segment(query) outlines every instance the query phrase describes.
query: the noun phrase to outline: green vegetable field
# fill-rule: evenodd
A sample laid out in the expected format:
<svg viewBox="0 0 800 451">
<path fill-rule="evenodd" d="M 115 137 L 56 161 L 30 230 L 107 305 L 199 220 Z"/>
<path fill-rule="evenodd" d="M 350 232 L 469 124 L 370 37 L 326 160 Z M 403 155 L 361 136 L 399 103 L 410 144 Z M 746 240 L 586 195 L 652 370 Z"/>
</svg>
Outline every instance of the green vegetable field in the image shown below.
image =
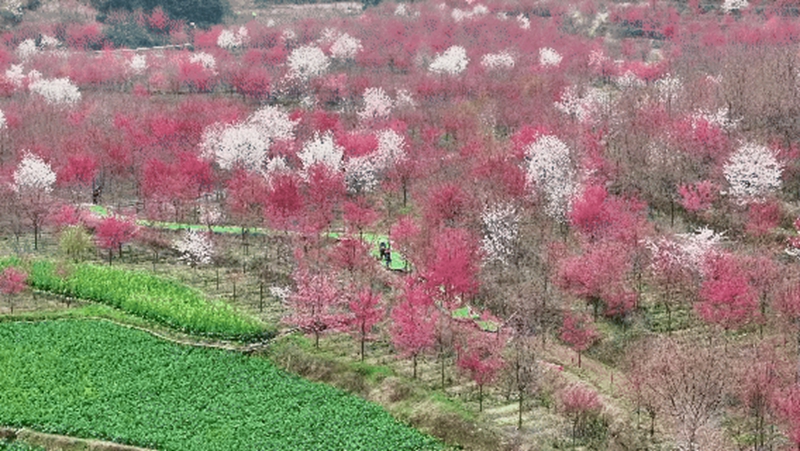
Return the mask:
<svg viewBox="0 0 800 451">
<path fill-rule="evenodd" d="M 54 264 L 48 261 L 35 261 L 32 266 L 28 283 L 35 288 L 45 291 L 106 304 L 143 318 L 161 323 L 186 332 L 219 338 L 236 339 L 248 341 L 269 337 L 274 331 L 257 319 L 239 311 L 227 303 L 208 299 L 200 292 L 188 286 L 147 273 L 90 264 L 76 264 L 60 276 Z M 0 260 L 0 268 L 12 264 L 21 264 L 16 259 Z"/>
<path fill-rule="evenodd" d="M 378 406 L 326 385 L 312 383 L 278 369 L 267 360 L 214 349 L 185 347 L 158 339 L 146 333 L 101 321 L 87 320 L 65 320 L 33 323 L 0 323 L 0 424 L 30 428 L 41 431 L 109 440 L 164 450 L 327 450 L 427 450 L 441 447 L 436 441 L 398 422 Z"/>
</svg>

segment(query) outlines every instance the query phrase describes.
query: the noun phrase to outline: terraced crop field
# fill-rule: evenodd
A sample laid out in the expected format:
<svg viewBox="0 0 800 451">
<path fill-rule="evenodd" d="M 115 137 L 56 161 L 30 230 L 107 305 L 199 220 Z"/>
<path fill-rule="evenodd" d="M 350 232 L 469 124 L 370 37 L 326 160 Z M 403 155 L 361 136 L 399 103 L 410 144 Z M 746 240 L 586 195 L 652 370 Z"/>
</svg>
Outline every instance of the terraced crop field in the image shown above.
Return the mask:
<svg viewBox="0 0 800 451">
<path fill-rule="evenodd" d="M 430 450 L 442 448 L 438 442 L 399 422 L 378 406 L 326 385 L 312 383 L 282 371 L 265 359 L 213 349 L 180 346 L 154 337 L 143 332 L 96 320 L 64 320 L 32 323 L 17 322 L 0 324 L 0 424 L 36 429 L 41 431 L 108 440 L 163 450 L 238 450 Z"/>
</svg>

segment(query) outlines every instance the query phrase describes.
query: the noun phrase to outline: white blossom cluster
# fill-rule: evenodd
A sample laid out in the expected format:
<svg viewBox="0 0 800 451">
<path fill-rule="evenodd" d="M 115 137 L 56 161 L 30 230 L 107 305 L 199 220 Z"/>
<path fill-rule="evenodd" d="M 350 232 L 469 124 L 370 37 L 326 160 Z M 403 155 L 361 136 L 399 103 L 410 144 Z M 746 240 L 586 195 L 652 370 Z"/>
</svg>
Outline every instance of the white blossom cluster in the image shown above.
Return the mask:
<svg viewBox="0 0 800 451">
<path fill-rule="evenodd" d="M 545 212 L 554 219 L 561 220 L 565 218 L 576 189 L 575 175 L 571 165 L 569 147 L 556 137 L 551 135 L 544 135 L 528 146 L 526 152 L 528 158 L 527 181 L 529 187 L 534 187 L 542 193 L 546 201 Z"/>
<path fill-rule="evenodd" d="M 223 30 L 217 38 L 217 46 L 224 49 L 231 50 L 242 47 L 248 41 L 248 32 L 246 27 L 242 26 L 236 31 Z"/>
<path fill-rule="evenodd" d="M 408 90 L 404 89 L 399 89 L 396 93 L 395 106 L 398 108 L 412 108 L 416 106 L 416 103 L 413 98 L 411 94 Z"/>
<path fill-rule="evenodd" d="M 741 10 L 746 8 L 750 5 L 748 0 L 724 0 L 721 6 L 721 8 L 724 12 L 729 13 L 735 10 Z"/>
<path fill-rule="evenodd" d="M 199 220 L 201 224 L 211 225 L 220 224 L 223 219 L 223 213 L 218 205 L 207 202 L 200 202 L 198 210 L 198 214 Z"/>
<path fill-rule="evenodd" d="M 609 61 L 609 58 L 605 55 L 604 51 L 600 49 L 601 50 L 593 50 L 589 53 L 588 60 L 589 66 L 593 68 L 597 68 L 602 67 L 602 65 Z"/>
<path fill-rule="evenodd" d="M 342 159 L 344 155 L 344 148 L 335 143 L 331 132 L 327 132 L 323 134 L 315 133 L 312 139 L 304 144 L 302 150 L 297 154 L 303 165 L 303 171 L 306 171 L 315 164 L 323 164 L 333 172 L 340 172 L 342 165 Z"/>
<path fill-rule="evenodd" d="M 175 249 L 180 253 L 179 259 L 194 268 L 198 265 L 211 263 L 214 251 L 212 242 L 207 234 L 190 229 L 186 230 L 182 238 L 178 240 L 173 244 Z"/>
<path fill-rule="evenodd" d="M 683 87 L 682 81 L 679 77 L 675 77 L 668 74 L 668 75 L 656 81 L 655 86 L 658 92 L 659 100 L 661 103 L 674 102 L 678 97 L 682 91 Z"/>
<path fill-rule="evenodd" d="M 69 78 L 44 79 L 40 79 L 35 81 L 29 85 L 30 91 L 40 95 L 50 104 L 58 105 L 73 104 L 77 102 L 82 98 L 77 86 L 72 83 Z M 30 80 L 31 74 L 28 75 Z"/>
<path fill-rule="evenodd" d="M 214 56 L 205 52 L 196 52 L 191 55 L 189 59 L 190 63 L 198 64 L 202 65 L 204 69 L 214 72 L 216 71 L 216 60 Z"/>
<path fill-rule="evenodd" d="M 40 38 L 40 46 L 44 48 L 54 48 L 60 46 L 61 42 L 57 38 L 44 34 Z"/>
<path fill-rule="evenodd" d="M 641 88 L 646 86 L 646 82 L 637 75 L 630 71 L 625 71 L 622 75 L 615 77 L 614 81 L 620 89 L 633 88 Z"/>
<path fill-rule="evenodd" d="M 13 189 L 18 192 L 20 191 L 31 190 L 48 192 L 52 191 L 56 179 L 56 175 L 49 164 L 40 157 L 25 151 L 23 157 L 13 175 L 14 183 Z"/>
<path fill-rule="evenodd" d="M 652 256 L 652 265 L 654 270 L 660 270 L 659 266 L 664 267 L 683 267 L 698 273 L 702 273 L 702 267 L 707 258 L 715 253 L 716 249 L 723 239 L 723 234 L 719 234 L 708 228 L 697 228 L 694 233 L 679 234 L 672 238 L 661 238 L 657 240 L 647 239 L 643 242 L 650 251 Z"/>
<path fill-rule="evenodd" d="M 531 23 L 530 24 L 530 19 L 522 14 L 519 14 L 516 18 L 517 21 L 520 27 L 520 28 L 525 30 L 530 29 Z"/>
<path fill-rule="evenodd" d="M 266 106 L 256 111 L 243 123 L 226 125 L 220 124 L 215 124 L 207 128 L 204 132 L 201 147 L 206 157 L 215 159 L 222 169 L 230 169 L 238 165 L 246 169 L 255 170 L 261 169 L 265 162 L 269 147 L 273 142 L 283 140 L 290 140 L 294 138 L 294 129 L 297 123 L 289 118 L 288 114 L 273 106 Z"/>
<path fill-rule="evenodd" d="M 330 60 L 319 47 L 311 45 L 295 48 L 288 57 L 287 62 L 289 69 L 289 76 L 296 79 L 305 80 L 320 75 L 326 71 L 330 64 Z"/>
<path fill-rule="evenodd" d="M 381 87 L 371 87 L 366 89 L 363 96 L 365 105 L 364 109 L 358 112 L 358 115 L 361 120 L 367 120 L 386 117 L 390 114 L 394 104 L 394 102 Z"/>
<path fill-rule="evenodd" d="M 695 230 L 695 233 L 681 234 L 677 235 L 681 250 L 684 254 L 686 264 L 699 272 L 707 256 L 711 255 L 723 240 L 724 233 L 717 233 L 707 227 L 703 227 Z"/>
<path fill-rule="evenodd" d="M 723 130 L 731 130 L 736 128 L 741 120 L 732 118 L 727 107 L 721 107 L 715 112 L 701 111 L 693 115 L 694 120 L 693 124 L 696 128 L 696 122 L 701 119 Z"/>
<path fill-rule="evenodd" d="M 489 11 L 487 7 L 481 4 L 474 6 L 472 10 L 462 10 L 458 8 L 454 8 L 451 12 L 452 19 L 456 22 L 460 22 L 466 19 L 470 19 L 486 15 Z"/>
<path fill-rule="evenodd" d="M 345 33 L 336 38 L 330 49 L 331 54 L 333 58 L 342 59 L 350 59 L 355 58 L 356 54 L 363 48 L 360 40 Z"/>
<path fill-rule="evenodd" d="M 463 46 L 454 46 L 456 45 L 450 47 L 441 54 L 437 55 L 430 65 L 429 70 L 434 73 L 441 74 L 457 75 L 465 70 L 469 61 L 466 51 Z"/>
<path fill-rule="evenodd" d="M 557 51 L 548 47 L 539 49 L 539 65 L 546 67 L 557 67 L 561 62 L 563 58 Z"/>
<path fill-rule="evenodd" d="M 26 39 L 19 44 L 16 51 L 17 55 L 22 61 L 26 61 L 39 52 L 36 42 L 32 39 Z"/>
<path fill-rule="evenodd" d="M 291 293 L 291 289 L 288 287 L 271 286 L 269 289 L 269 292 L 271 296 L 283 302 L 287 302 L 289 297 Z"/>
<path fill-rule="evenodd" d="M 403 136 L 391 129 L 386 129 L 378 132 L 378 145 L 376 150 L 373 154 L 377 166 L 382 169 L 405 160 L 406 156 L 406 152 L 405 148 L 406 144 Z"/>
<path fill-rule="evenodd" d="M 348 159 L 344 164 L 345 174 L 345 181 L 348 191 L 352 193 L 364 193 L 373 191 L 378 186 L 379 170 L 373 158 L 369 154 Z"/>
<path fill-rule="evenodd" d="M 508 258 L 513 254 L 519 234 L 519 216 L 512 205 L 499 205 L 485 208 L 481 217 L 483 223 L 484 235 L 481 244 L 484 256 L 486 262 L 498 262 L 502 264 L 508 264 Z"/>
<path fill-rule="evenodd" d="M 6 70 L 4 75 L 6 79 L 13 83 L 17 87 L 21 87 L 25 78 L 23 65 L 17 64 L 19 65 L 12 65 Z"/>
<path fill-rule="evenodd" d="M 349 191 L 355 193 L 372 191 L 377 187 L 380 175 L 394 164 L 401 162 L 406 158 L 404 137 L 389 128 L 378 133 L 378 145 L 375 151 L 365 155 L 348 159 L 344 165 L 345 173 L 345 180 Z"/>
<path fill-rule="evenodd" d="M 601 89 L 592 87 L 587 89 L 582 96 L 578 95 L 576 87 L 569 86 L 565 89 L 561 96 L 560 101 L 554 103 L 555 108 L 563 113 L 574 117 L 580 122 L 587 122 L 598 112 L 607 110 L 611 104 L 612 101 L 610 93 Z"/>
<path fill-rule="evenodd" d="M 783 164 L 777 160 L 775 153 L 765 146 L 751 143 L 747 143 L 733 153 L 723 169 L 724 175 L 730 186 L 729 194 L 740 203 L 746 203 L 754 200 L 758 200 L 770 193 L 779 190 L 782 183 L 781 178 L 783 170 Z"/>
<path fill-rule="evenodd" d="M 268 144 L 259 131 L 255 126 L 244 123 L 225 126 L 216 125 L 207 128 L 203 136 L 202 147 L 206 155 L 213 155 L 222 169 L 231 169 L 237 165 L 250 170 L 259 169 L 264 162 L 268 149 Z"/>
<path fill-rule="evenodd" d="M 515 65 L 515 60 L 512 54 L 506 50 L 501 52 L 484 54 L 481 59 L 481 66 L 489 70 L 508 69 L 512 69 Z"/>
<path fill-rule="evenodd" d="M 128 65 L 129 69 L 134 73 L 139 74 L 144 72 L 147 68 L 147 60 L 145 54 L 135 54 L 131 59 Z"/>
<path fill-rule="evenodd" d="M 5 129 L 7 124 L 6 117 L 5 119 L 5 114 L 0 109 L 0 130 Z"/>
<path fill-rule="evenodd" d="M 256 127 L 265 139 L 273 141 L 290 140 L 294 139 L 295 128 L 299 122 L 291 120 L 287 113 L 274 106 L 265 106 L 255 112 L 248 118 L 247 123 Z"/>
</svg>

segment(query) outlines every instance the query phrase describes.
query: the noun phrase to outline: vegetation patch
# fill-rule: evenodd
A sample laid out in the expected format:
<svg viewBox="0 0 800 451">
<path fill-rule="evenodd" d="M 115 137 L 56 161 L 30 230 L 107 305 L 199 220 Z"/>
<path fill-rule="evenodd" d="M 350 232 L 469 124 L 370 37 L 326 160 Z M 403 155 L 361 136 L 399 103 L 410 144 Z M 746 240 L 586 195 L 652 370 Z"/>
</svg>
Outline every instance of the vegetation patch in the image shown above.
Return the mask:
<svg viewBox="0 0 800 451">
<path fill-rule="evenodd" d="M 337 449 L 360 450 L 428 450 L 442 447 L 436 441 L 398 422 L 378 406 L 326 385 L 312 383 L 278 369 L 267 360 L 213 349 L 184 347 L 157 339 L 146 333 L 96 321 L 59 321 L 53 322 L 0 324 L 0 388 L 4 402 L 0 404 L 0 423 L 81 437 L 88 437 L 163 450 L 326 450 Z"/>
<path fill-rule="evenodd" d="M 201 292 L 185 285 L 140 271 L 133 271 L 85 263 L 61 268 L 49 261 L 34 261 L 31 266 L 28 284 L 40 290 L 74 298 L 97 302 L 115 307 L 134 315 L 189 333 L 217 338 L 251 341 L 270 338 L 275 331 L 255 318 L 239 311 L 223 301 L 207 299 Z M 19 264 L 19 260 L 11 258 L 0 262 L 0 267 Z"/>
</svg>

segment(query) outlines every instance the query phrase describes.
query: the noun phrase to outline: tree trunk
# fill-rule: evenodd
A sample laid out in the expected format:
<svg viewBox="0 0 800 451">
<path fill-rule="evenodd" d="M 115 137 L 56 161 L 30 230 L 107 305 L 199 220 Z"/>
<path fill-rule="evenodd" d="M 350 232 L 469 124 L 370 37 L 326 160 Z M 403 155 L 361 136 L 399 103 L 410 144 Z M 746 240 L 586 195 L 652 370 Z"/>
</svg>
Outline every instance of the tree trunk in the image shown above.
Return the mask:
<svg viewBox="0 0 800 451">
<path fill-rule="evenodd" d="M 482 408 L 483 390 L 483 384 L 479 384 L 479 412 L 482 412 Z"/>
<path fill-rule="evenodd" d="M 413 377 L 411 378 L 416 379 L 417 377 L 417 354 L 415 353 L 412 358 L 413 362 Z"/>
<path fill-rule="evenodd" d="M 365 324 L 362 322 L 360 342 L 361 362 L 364 362 L 365 358 L 365 347 L 366 337 Z"/>
<path fill-rule="evenodd" d="M 443 352 L 440 356 L 440 366 L 441 380 L 442 390 L 445 391 L 445 367 L 444 356 Z"/>
<path fill-rule="evenodd" d="M 262 280 L 259 285 L 259 312 L 263 314 L 263 301 L 264 285 Z"/>
<path fill-rule="evenodd" d="M 518 409 L 518 424 L 517 428 L 519 431 L 522 427 L 523 408 L 524 394 L 523 396 L 524 391 L 523 390 L 519 390 Z"/>
</svg>

